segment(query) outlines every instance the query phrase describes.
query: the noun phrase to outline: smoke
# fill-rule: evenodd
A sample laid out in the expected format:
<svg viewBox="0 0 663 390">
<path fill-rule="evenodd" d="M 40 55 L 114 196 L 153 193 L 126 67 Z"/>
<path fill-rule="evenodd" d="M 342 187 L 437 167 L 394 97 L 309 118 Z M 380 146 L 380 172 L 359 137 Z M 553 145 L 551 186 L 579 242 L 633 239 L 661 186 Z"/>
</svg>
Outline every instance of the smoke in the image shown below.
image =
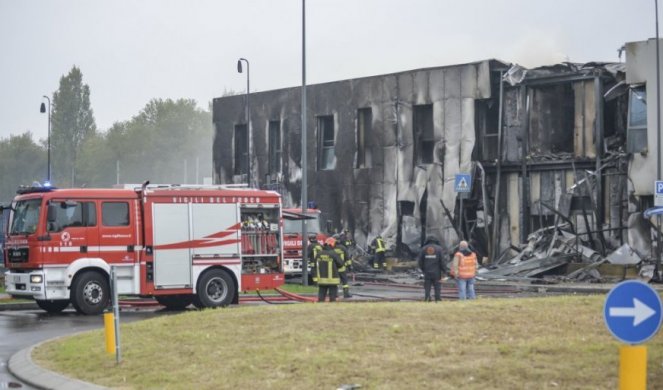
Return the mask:
<svg viewBox="0 0 663 390">
<path fill-rule="evenodd" d="M 563 62 L 571 60 L 565 52 L 565 45 L 562 38 L 552 33 L 548 33 L 541 31 L 535 31 L 519 37 L 507 48 L 505 58 L 529 68 Z"/>
</svg>

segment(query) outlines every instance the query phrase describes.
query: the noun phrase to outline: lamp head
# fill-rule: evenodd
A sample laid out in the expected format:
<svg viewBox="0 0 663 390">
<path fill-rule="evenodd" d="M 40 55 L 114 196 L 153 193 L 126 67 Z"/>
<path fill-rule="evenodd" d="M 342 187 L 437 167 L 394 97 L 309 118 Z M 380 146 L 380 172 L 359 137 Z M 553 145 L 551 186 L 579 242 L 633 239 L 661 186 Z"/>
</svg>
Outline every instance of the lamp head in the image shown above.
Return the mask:
<svg viewBox="0 0 663 390">
<path fill-rule="evenodd" d="M 42 102 L 40 108 L 40 113 L 46 113 L 46 106 L 44 102 Z"/>
<path fill-rule="evenodd" d="M 239 73 L 242 73 L 243 69 L 242 70 L 242 65 L 241 60 L 238 60 L 237 63 L 237 69 Z"/>
</svg>

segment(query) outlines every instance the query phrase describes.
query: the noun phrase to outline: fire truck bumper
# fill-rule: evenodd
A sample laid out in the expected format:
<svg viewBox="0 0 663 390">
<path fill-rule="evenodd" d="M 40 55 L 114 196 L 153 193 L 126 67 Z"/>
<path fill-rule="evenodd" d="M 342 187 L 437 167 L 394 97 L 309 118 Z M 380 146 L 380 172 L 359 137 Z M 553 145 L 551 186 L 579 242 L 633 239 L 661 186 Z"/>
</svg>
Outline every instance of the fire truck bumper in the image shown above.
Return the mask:
<svg viewBox="0 0 663 390">
<path fill-rule="evenodd" d="M 39 300 L 52 299 L 46 297 L 46 291 L 44 286 L 45 276 L 42 271 L 35 271 L 28 273 L 18 273 L 10 271 L 5 273 L 5 292 L 13 296 L 31 298 Z"/>
</svg>

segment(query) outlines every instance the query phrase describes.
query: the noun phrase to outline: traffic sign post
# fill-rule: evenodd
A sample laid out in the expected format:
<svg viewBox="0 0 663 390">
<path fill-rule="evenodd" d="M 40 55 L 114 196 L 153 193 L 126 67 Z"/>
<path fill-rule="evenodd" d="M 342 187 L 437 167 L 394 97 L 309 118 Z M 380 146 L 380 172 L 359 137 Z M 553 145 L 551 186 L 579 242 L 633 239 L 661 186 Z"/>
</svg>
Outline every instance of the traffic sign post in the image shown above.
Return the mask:
<svg viewBox="0 0 663 390">
<path fill-rule="evenodd" d="M 464 239 L 463 218 L 463 200 L 466 195 L 471 192 L 471 188 L 472 180 L 471 174 L 461 173 L 455 175 L 454 191 L 459 194 L 460 199 L 459 222 L 459 227 L 458 231 L 460 231 L 461 235 L 460 239 Z"/>
<path fill-rule="evenodd" d="M 655 193 L 654 205 L 657 206 L 663 206 L 663 181 L 655 181 L 655 188 L 654 195 Z"/>
<path fill-rule="evenodd" d="M 660 234 L 657 234 L 656 249 L 656 254 L 657 260 L 655 265 L 654 276 L 654 280 L 661 281 L 661 244 L 662 246 Z M 654 206 L 663 206 L 663 181 L 657 180 L 654 184 L 654 195 L 655 193 L 654 202 Z M 661 228 L 661 214 L 657 213 L 657 228 L 660 232 Z"/>
<path fill-rule="evenodd" d="M 620 347 L 620 362 L 619 379 L 620 389 L 646 389 L 646 374 L 647 350 L 645 346 L 635 346 L 648 340 L 656 334 L 661 326 L 663 307 L 658 293 L 648 285 L 639 281 L 632 280 L 620 283 L 612 289 L 607 295 L 603 310 L 606 327 L 617 340 L 629 345 Z"/>
</svg>

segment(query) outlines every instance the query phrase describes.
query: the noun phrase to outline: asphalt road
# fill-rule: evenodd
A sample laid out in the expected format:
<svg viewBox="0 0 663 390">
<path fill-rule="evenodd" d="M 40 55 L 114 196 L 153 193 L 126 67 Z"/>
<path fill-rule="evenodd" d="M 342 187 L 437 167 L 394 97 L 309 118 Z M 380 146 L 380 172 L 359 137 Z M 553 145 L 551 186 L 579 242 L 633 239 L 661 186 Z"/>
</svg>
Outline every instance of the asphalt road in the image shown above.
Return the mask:
<svg viewBox="0 0 663 390">
<path fill-rule="evenodd" d="M 12 355 L 22 349 L 54 337 L 95 329 L 103 328 L 103 316 L 88 316 L 78 315 L 73 309 L 69 309 L 58 315 L 51 315 L 39 310 L 0 311 L 0 389 L 33 389 L 33 388 L 13 377 L 7 370 L 7 362 Z M 121 311 L 120 318 L 122 323 L 135 321 L 153 317 L 158 314 L 153 310 L 137 310 Z M 105 342 L 100 339 L 100 343 Z"/>
</svg>

